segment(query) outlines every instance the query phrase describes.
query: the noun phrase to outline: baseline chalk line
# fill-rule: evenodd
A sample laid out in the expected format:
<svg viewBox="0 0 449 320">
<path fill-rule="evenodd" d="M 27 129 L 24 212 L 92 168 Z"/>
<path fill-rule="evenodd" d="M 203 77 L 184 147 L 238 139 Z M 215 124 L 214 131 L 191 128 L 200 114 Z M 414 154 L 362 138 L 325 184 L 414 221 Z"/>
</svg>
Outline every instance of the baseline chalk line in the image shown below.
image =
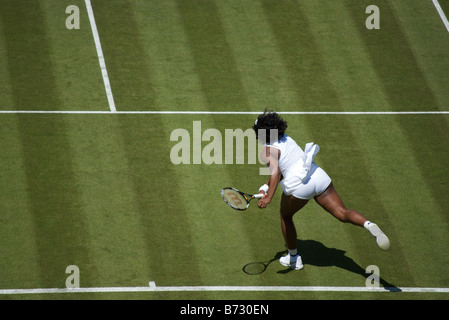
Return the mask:
<svg viewBox="0 0 449 320">
<path fill-rule="evenodd" d="M 219 291 L 223 292 L 242 291 L 260 292 L 264 291 L 279 292 L 350 292 L 393 293 L 449 293 L 449 288 L 415 287 L 360 287 L 338 286 L 156 286 L 155 281 L 150 281 L 149 286 L 143 287 L 102 287 L 80 288 L 48 288 L 26 289 L 0 289 L 0 295 L 31 294 L 53 294 L 76 293 L 110 293 L 127 292 L 131 293 L 142 292 L 192 292 Z"/>
</svg>

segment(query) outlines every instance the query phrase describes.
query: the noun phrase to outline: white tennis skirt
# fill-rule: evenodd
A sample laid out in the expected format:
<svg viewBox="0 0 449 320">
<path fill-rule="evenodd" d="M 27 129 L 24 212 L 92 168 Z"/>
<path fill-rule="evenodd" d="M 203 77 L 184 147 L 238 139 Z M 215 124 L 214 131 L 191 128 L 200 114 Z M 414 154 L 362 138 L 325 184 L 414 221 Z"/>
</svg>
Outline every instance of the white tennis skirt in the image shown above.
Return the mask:
<svg viewBox="0 0 449 320">
<path fill-rule="evenodd" d="M 309 200 L 323 193 L 328 187 L 332 181 L 331 179 L 323 169 L 319 167 L 314 163 L 311 168 L 311 172 L 308 178 L 305 182 L 299 182 L 296 186 L 292 187 L 288 187 L 280 181 L 281 186 L 284 192 L 287 196 L 292 195 L 300 199 Z"/>
</svg>

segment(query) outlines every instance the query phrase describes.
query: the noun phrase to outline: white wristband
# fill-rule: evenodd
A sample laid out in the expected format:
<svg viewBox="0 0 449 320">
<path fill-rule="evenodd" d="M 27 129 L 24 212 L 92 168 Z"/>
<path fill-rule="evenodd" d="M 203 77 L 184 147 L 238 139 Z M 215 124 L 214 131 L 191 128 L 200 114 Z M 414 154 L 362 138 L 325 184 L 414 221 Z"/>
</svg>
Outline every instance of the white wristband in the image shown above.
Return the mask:
<svg viewBox="0 0 449 320">
<path fill-rule="evenodd" d="M 265 191 L 263 192 L 267 193 L 269 189 L 269 186 L 266 184 L 262 185 L 259 189 L 259 193 L 261 191 Z"/>
</svg>

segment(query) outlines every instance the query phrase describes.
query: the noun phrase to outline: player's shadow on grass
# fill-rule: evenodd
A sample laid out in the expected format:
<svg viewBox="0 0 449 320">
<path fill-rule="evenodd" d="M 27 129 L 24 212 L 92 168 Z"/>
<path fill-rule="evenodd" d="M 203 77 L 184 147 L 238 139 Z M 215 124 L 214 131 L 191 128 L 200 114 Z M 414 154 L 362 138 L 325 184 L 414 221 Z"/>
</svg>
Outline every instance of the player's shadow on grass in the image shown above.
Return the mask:
<svg viewBox="0 0 449 320">
<path fill-rule="evenodd" d="M 297 239 L 297 246 L 298 250 L 301 254 L 304 266 L 311 265 L 319 267 L 330 267 L 334 266 L 360 275 L 366 279 L 370 274 L 366 273 L 364 268 L 359 265 L 351 258 L 345 255 L 346 251 L 334 248 L 328 248 L 320 242 L 313 240 L 301 240 Z M 381 277 L 379 279 L 380 285 L 390 291 L 399 291 L 401 290 Z M 294 270 L 288 267 L 288 269 L 277 272 L 279 273 L 287 273 Z"/>
<path fill-rule="evenodd" d="M 349 257 L 345 255 L 346 251 L 334 248 L 328 248 L 320 242 L 313 240 L 297 240 L 297 247 L 302 257 L 303 263 L 307 268 L 307 265 L 311 265 L 319 267 L 331 267 L 335 266 L 353 273 L 361 275 L 365 279 L 369 276 L 362 267 Z M 252 262 L 244 266 L 242 270 L 249 275 L 255 275 L 263 273 L 272 262 L 276 261 L 287 252 L 282 251 L 277 253 L 272 259 L 264 262 Z M 380 277 L 379 282 L 386 290 L 393 291 L 401 291 L 399 288 Z M 294 270 L 290 268 L 283 270 L 277 272 L 281 274 L 285 274 Z"/>
</svg>

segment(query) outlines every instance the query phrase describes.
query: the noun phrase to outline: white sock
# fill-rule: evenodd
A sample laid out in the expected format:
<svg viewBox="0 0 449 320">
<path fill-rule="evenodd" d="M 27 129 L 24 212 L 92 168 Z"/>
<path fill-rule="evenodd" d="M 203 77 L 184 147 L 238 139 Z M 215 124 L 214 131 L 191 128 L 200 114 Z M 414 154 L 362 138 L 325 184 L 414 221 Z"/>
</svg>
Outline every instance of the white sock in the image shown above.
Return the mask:
<svg viewBox="0 0 449 320">
<path fill-rule="evenodd" d="M 294 256 L 298 254 L 298 253 L 297 249 L 288 249 L 288 253 L 289 251 L 290 256 Z"/>
<path fill-rule="evenodd" d="M 370 221 L 366 221 L 363 226 L 364 226 L 365 229 L 369 230 L 369 227 L 371 223 Z"/>
</svg>

